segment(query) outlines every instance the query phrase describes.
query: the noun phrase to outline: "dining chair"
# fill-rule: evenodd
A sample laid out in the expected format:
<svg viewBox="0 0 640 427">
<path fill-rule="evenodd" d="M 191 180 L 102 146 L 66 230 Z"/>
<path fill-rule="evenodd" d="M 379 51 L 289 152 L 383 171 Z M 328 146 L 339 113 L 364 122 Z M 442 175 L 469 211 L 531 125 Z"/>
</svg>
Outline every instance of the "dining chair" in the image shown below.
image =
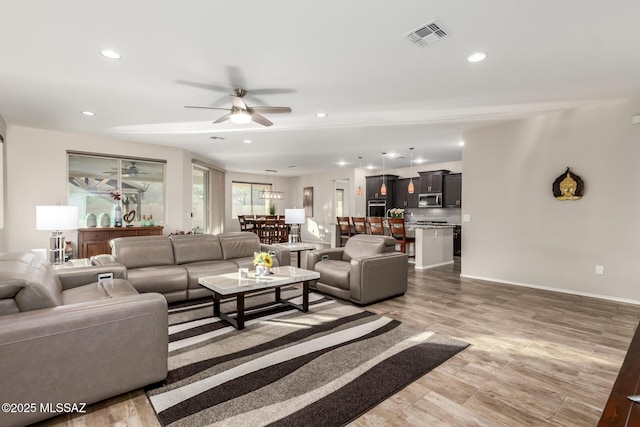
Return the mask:
<svg viewBox="0 0 640 427">
<path fill-rule="evenodd" d="M 415 252 L 415 237 L 407 237 L 406 233 L 405 222 L 404 218 L 388 218 L 387 220 L 389 227 L 391 236 L 394 237 L 400 246 L 400 252 L 407 253 L 407 246 L 414 243 L 414 254 Z"/>
<path fill-rule="evenodd" d="M 247 228 L 247 224 L 244 215 L 238 215 L 238 218 L 240 226 L 240 230 L 243 231 L 248 231 Z"/>
<path fill-rule="evenodd" d="M 282 243 L 288 243 L 289 235 L 289 224 L 286 224 L 285 221 L 284 216 L 280 217 L 279 215 L 277 222 L 277 242 Z"/>
<path fill-rule="evenodd" d="M 369 229 L 369 233 L 372 235 L 384 235 L 384 229 L 383 218 L 381 217 L 368 217 Z"/>
<path fill-rule="evenodd" d="M 261 242 L 266 244 L 277 243 L 277 218 L 274 216 L 267 216 L 261 226 L 259 235 Z"/>
<path fill-rule="evenodd" d="M 340 246 L 344 246 L 346 242 L 352 235 L 351 230 L 351 223 L 349 217 L 337 217 L 338 227 L 339 225 L 340 239 Z"/>
<path fill-rule="evenodd" d="M 354 229 L 354 234 L 367 234 L 366 219 L 365 217 L 352 217 L 352 222 Z"/>
</svg>

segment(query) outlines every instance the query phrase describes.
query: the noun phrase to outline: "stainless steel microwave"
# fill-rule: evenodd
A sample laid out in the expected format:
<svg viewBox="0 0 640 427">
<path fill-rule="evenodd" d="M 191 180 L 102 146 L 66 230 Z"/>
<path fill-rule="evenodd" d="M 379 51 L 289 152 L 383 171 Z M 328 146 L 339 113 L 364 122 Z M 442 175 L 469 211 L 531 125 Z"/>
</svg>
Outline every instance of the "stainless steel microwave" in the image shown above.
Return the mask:
<svg viewBox="0 0 640 427">
<path fill-rule="evenodd" d="M 424 194 L 419 194 L 418 199 L 418 207 L 442 207 L 442 193 L 428 193 Z"/>
</svg>

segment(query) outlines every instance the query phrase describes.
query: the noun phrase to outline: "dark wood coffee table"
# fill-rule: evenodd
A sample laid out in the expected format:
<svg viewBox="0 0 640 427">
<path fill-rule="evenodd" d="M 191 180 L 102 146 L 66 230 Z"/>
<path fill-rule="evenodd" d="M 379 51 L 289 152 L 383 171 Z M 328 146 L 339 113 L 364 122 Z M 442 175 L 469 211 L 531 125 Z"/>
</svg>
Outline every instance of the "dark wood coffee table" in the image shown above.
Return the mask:
<svg viewBox="0 0 640 427">
<path fill-rule="evenodd" d="M 245 308 L 244 303 L 245 295 L 271 289 L 275 289 L 275 301 L 283 305 L 288 305 L 304 312 L 308 312 L 309 302 L 309 281 L 320 279 L 320 273 L 290 266 L 271 268 L 272 274 L 267 276 L 256 276 L 254 271 L 250 272 L 248 278 L 241 278 L 239 272 L 203 277 L 199 279 L 199 284 L 213 292 L 214 306 L 213 315 L 229 323 L 239 330 L 244 329 L 245 317 Z M 281 299 L 281 286 L 302 283 L 302 305 L 293 303 L 288 300 Z M 236 296 L 237 314 L 235 318 L 220 311 L 221 297 Z"/>
</svg>

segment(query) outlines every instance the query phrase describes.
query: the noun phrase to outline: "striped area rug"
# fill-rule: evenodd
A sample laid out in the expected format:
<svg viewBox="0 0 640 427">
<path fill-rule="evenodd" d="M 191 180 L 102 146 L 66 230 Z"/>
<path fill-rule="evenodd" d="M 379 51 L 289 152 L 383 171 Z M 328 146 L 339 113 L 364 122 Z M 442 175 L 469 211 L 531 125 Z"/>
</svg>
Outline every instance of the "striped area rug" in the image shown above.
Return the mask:
<svg viewBox="0 0 640 427">
<path fill-rule="evenodd" d="M 148 389 L 147 393 L 161 423 L 166 426 L 324 426 L 338 426 L 346 424 L 467 347 L 467 343 L 429 332 L 416 330 L 402 323 L 314 293 L 310 293 L 310 309 L 307 314 L 291 308 L 273 307 L 273 291 L 247 299 L 246 306 L 261 310 L 249 312 L 244 330 L 237 331 L 212 316 L 212 305 L 209 300 L 169 308 L 169 375 L 164 383 Z M 300 295 L 294 289 L 291 295 Z M 222 309 L 230 310 L 229 304 Z"/>
</svg>

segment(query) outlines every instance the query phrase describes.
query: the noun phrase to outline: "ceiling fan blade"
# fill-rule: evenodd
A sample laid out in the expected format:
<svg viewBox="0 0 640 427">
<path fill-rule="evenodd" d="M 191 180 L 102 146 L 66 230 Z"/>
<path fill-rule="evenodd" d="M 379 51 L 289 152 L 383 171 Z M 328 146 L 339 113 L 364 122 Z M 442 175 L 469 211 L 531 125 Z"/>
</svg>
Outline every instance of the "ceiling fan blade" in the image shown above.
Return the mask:
<svg viewBox="0 0 640 427">
<path fill-rule="evenodd" d="M 239 97 L 237 96 L 231 95 L 232 104 L 233 106 L 243 110 L 247 110 L 247 107 L 243 100 Z"/>
<path fill-rule="evenodd" d="M 256 113 L 252 113 L 251 116 L 252 120 L 257 123 L 267 127 L 273 125 L 273 123 L 261 115 Z"/>
<path fill-rule="evenodd" d="M 249 108 L 249 111 L 253 113 L 253 112 L 258 113 L 268 113 L 272 114 L 277 113 L 291 113 L 291 110 L 292 111 L 290 107 L 284 107 L 264 106 L 256 106 L 258 107 L 253 107 Z"/>
<path fill-rule="evenodd" d="M 221 117 L 212 123 L 216 124 L 221 123 L 230 119 L 231 112 Z"/>
<path fill-rule="evenodd" d="M 213 107 L 195 106 L 184 106 L 184 108 L 203 109 L 208 109 L 221 110 L 230 111 L 230 109 L 226 108 Z"/>
<path fill-rule="evenodd" d="M 228 93 L 230 90 L 229 88 L 217 85 L 183 80 L 175 80 L 175 82 L 179 84 L 193 87 L 212 91 Z"/>
</svg>

